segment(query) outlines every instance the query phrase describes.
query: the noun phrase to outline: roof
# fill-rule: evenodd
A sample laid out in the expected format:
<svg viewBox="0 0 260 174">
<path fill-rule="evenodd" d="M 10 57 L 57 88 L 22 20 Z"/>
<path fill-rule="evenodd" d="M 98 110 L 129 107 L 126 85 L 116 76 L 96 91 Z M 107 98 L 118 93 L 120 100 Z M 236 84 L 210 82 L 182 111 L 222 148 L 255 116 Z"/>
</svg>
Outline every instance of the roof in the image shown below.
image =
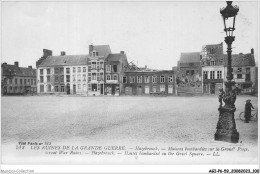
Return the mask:
<svg viewBox="0 0 260 174">
<path fill-rule="evenodd" d="M 94 50 L 98 52 L 98 56 L 104 56 L 106 58 L 110 53 L 111 55 L 111 50 L 109 45 L 93 45 L 93 50 Z"/>
<path fill-rule="evenodd" d="M 31 68 L 19 67 L 15 66 L 17 65 L 3 64 L 2 63 L 3 75 L 3 76 L 7 75 L 11 75 L 9 74 L 16 76 L 24 76 L 22 77 L 26 76 L 28 77 L 35 76 L 36 78 L 36 69 Z"/>
<path fill-rule="evenodd" d="M 248 66 L 255 66 L 255 62 L 254 55 L 250 53 L 246 54 L 232 54 L 232 65 L 233 67 Z M 224 66 L 227 66 L 227 54 L 224 54 L 225 64 Z"/>
<path fill-rule="evenodd" d="M 125 71 L 125 73 L 174 73 L 174 71 L 172 70 L 156 70 L 152 69 L 154 70 L 151 69 L 150 70 L 146 70 L 140 71 L 136 70 L 138 71 Z"/>
<path fill-rule="evenodd" d="M 126 60 L 127 59 L 125 54 L 116 53 L 114 54 L 109 54 L 107 58 L 106 57 L 106 61 L 115 61 Z"/>
<path fill-rule="evenodd" d="M 200 52 L 190 52 L 186 53 L 181 53 L 180 62 L 181 63 L 187 63 L 196 62 L 200 62 Z"/>
<path fill-rule="evenodd" d="M 88 55 L 67 55 L 63 56 L 49 56 L 44 60 L 42 62 L 39 66 L 39 67 L 52 66 L 70 66 L 83 65 L 87 65 L 87 60 Z"/>
</svg>

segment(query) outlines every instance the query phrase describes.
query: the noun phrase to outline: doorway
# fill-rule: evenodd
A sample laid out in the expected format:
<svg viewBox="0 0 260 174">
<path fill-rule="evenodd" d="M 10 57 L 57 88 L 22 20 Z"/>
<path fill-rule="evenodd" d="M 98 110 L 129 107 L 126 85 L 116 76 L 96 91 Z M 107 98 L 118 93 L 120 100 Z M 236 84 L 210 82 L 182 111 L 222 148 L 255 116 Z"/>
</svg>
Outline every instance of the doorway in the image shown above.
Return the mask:
<svg viewBox="0 0 260 174">
<path fill-rule="evenodd" d="M 76 86 L 77 85 L 73 84 L 73 94 L 76 94 Z"/>
<path fill-rule="evenodd" d="M 215 85 L 216 84 L 212 83 L 210 85 L 210 92 L 211 94 L 215 94 Z"/>
<path fill-rule="evenodd" d="M 67 91 L 67 95 L 71 94 L 70 93 L 70 86 L 71 85 L 67 84 L 67 89 L 66 87 Z"/>
<path fill-rule="evenodd" d="M 142 86 L 138 86 L 137 89 L 137 95 L 141 95 L 142 93 Z"/>
</svg>

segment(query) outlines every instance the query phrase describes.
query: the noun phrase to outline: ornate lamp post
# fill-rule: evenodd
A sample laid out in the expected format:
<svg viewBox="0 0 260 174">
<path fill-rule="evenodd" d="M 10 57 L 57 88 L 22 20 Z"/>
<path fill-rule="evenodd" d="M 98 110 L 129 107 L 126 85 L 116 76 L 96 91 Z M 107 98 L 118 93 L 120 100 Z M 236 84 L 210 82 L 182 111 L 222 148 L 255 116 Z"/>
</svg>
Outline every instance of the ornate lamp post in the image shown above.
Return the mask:
<svg viewBox="0 0 260 174">
<path fill-rule="evenodd" d="M 220 12 L 223 18 L 224 24 L 224 30 L 226 33 L 225 41 L 227 45 L 227 77 L 226 75 L 227 80 L 225 83 L 225 93 L 223 90 L 219 97 L 220 105 L 218 109 L 219 111 L 219 119 L 217 125 L 217 130 L 215 134 L 215 140 L 218 141 L 223 141 L 233 143 L 237 143 L 239 139 L 239 134 L 236 129 L 236 126 L 234 118 L 234 113 L 236 109 L 235 107 L 236 93 L 234 86 L 236 82 L 232 81 L 233 77 L 231 65 L 232 60 L 231 58 L 232 46 L 231 48 L 232 42 L 236 39 L 233 35 L 233 31 L 235 30 L 235 20 L 237 13 L 240 9 L 236 6 L 232 6 L 232 1 L 227 1 L 227 6 L 224 8 L 220 9 Z M 222 99 L 226 105 L 222 106 L 222 104 Z"/>
</svg>

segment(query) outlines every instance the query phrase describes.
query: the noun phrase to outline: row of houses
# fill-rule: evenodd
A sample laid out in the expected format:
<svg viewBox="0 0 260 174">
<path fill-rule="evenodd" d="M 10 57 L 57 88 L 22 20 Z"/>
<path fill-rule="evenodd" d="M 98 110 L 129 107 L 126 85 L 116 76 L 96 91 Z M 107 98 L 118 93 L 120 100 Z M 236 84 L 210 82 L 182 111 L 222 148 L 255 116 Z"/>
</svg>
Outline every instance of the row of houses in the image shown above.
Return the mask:
<svg viewBox="0 0 260 174">
<path fill-rule="evenodd" d="M 219 92 L 219 88 L 225 88 L 224 84 L 226 80 L 227 68 L 227 55 L 223 53 L 223 43 L 218 44 L 214 44 L 208 45 L 203 46 L 201 51 L 199 52 L 181 53 L 181 56 L 176 67 L 172 68 L 175 70 L 177 77 L 176 86 L 177 94 L 185 93 L 198 94 L 215 94 Z M 240 93 L 248 93 L 257 92 L 257 69 L 254 56 L 254 49 L 251 49 L 251 52 L 246 54 L 241 53 L 239 54 L 232 54 L 232 67 L 233 77 L 237 88 Z"/>
<path fill-rule="evenodd" d="M 88 54 L 78 55 L 66 55 L 66 52 L 61 51 L 60 55 L 52 55 L 52 51 L 47 49 L 43 49 L 43 55 L 36 62 L 36 70 L 30 66 L 27 68 L 19 67 L 19 63 L 15 62 L 13 66 L 3 62 L 2 66 L 2 94 L 6 95 L 11 94 L 52 94 L 79 94 L 91 96 L 108 95 L 138 95 L 161 94 L 173 95 L 180 94 L 216 94 L 219 88 L 225 88 L 224 84 L 226 75 L 227 56 L 223 52 L 223 43 L 219 44 L 207 45 L 203 46 L 201 52 L 183 53 L 182 52 L 176 68 L 175 66 L 172 70 L 160 70 L 150 69 L 146 66 L 142 68 L 138 67 L 131 62 L 128 62 L 127 57 L 124 51 L 117 53 L 112 53 L 109 45 L 89 45 L 89 49 Z M 232 54 L 232 62 L 234 78 L 241 92 L 251 92 L 257 89 L 257 67 L 255 66 L 254 53 L 253 48 L 249 54 Z"/>
</svg>

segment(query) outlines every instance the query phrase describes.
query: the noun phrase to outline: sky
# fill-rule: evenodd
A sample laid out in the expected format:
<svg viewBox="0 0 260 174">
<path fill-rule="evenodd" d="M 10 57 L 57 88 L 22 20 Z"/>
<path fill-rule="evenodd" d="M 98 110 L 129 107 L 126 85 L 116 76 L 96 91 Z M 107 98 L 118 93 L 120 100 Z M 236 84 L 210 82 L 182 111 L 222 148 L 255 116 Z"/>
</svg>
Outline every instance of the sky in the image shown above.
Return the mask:
<svg viewBox="0 0 260 174">
<path fill-rule="evenodd" d="M 109 45 L 113 53 L 118 53 L 125 50 L 129 62 L 132 61 L 140 67 L 147 65 L 149 68 L 160 69 L 169 69 L 177 65 L 181 52 L 200 52 L 203 45 L 210 44 L 217 44 L 223 42 L 225 37 L 223 21 L 220 12 L 220 8 L 225 7 L 226 1 L 208 2 L 186 2 L 175 1 L 171 2 L 2 2 L 1 45 L 1 63 L 6 62 L 11 65 L 17 60 L 22 68 L 31 65 L 35 67 L 36 62 L 43 54 L 43 48 L 53 50 L 53 55 L 59 55 L 61 51 L 65 51 L 67 55 L 82 54 L 88 54 L 88 46 L 92 43 L 95 45 Z M 233 43 L 233 53 L 249 53 L 252 47 L 255 51 L 255 57 L 257 60 L 258 50 L 258 23 L 257 2 L 234 1 L 233 5 L 239 5 L 239 10 L 236 21 L 236 29 L 234 33 L 235 39 Z M 226 45 L 224 42 L 224 50 L 226 50 Z"/>
</svg>

